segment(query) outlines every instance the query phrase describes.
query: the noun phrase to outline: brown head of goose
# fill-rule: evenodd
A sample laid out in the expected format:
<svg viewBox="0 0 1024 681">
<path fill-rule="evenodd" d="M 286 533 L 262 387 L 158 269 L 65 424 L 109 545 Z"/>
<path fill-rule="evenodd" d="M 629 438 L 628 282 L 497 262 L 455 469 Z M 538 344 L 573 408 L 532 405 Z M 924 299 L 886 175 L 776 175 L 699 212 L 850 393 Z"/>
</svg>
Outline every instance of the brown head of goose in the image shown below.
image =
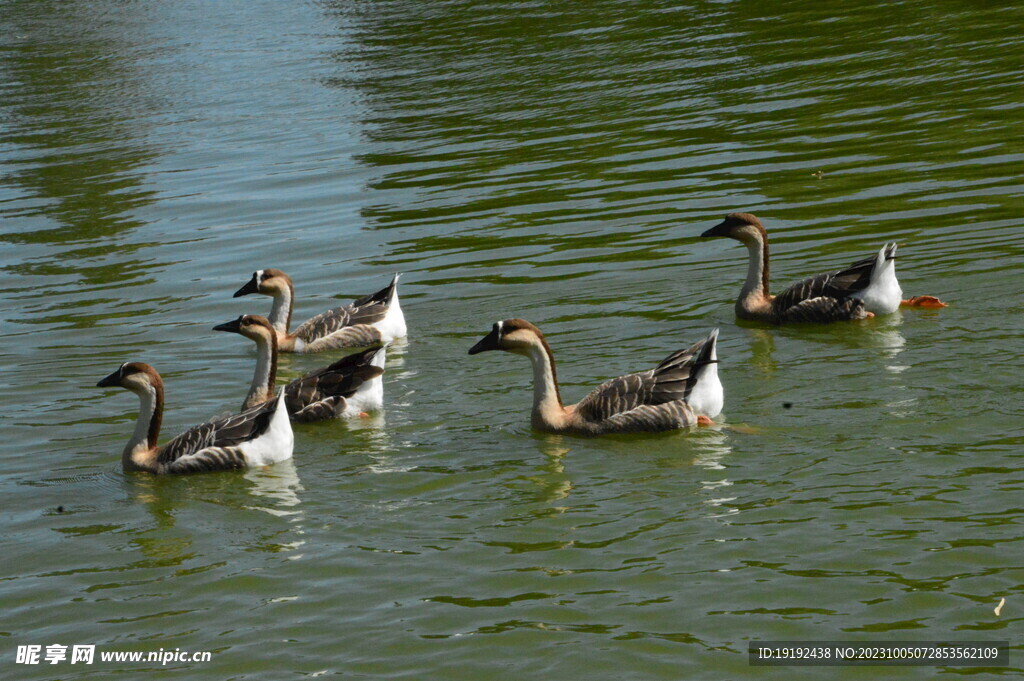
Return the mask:
<svg viewBox="0 0 1024 681">
<path fill-rule="evenodd" d="M 531 360 L 534 374 L 534 396 L 531 420 L 534 428 L 549 432 L 583 435 L 636 432 L 658 432 L 709 423 L 722 409 L 722 388 L 717 376 L 716 355 L 717 328 L 706 338 L 690 347 L 672 354 L 652 370 L 606 381 L 576 404 L 567 406 L 562 403 L 552 350 L 540 330 L 528 321 L 521 319 L 507 319 L 494 324 L 492 331 L 469 349 L 469 354 L 498 350 L 526 356 Z M 697 399 L 693 406 L 687 401 L 692 398 Z"/>
<path fill-rule="evenodd" d="M 347 356 L 329 365 L 307 373 L 284 386 L 285 407 L 293 420 L 304 422 L 318 421 L 341 416 L 360 414 L 381 408 L 383 400 L 383 385 L 381 377 L 384 372 L 385 349 L 377 346 Z M 213 330 L 236 333 L 253 340 L 257 347 L 257 364 L 249 392 L 243 404 L 243 410 L 271 400 L 275 390 L 277 363 L 277 334 L 267 318 L 257 315 L 243 315 L 232 321 L 216 326 Z"/>
<path fill-rule="evenodd" d="M 233 469 L 271 464 L 293 457 L 293 434 L 284 404 L 283 393 L 276 399 L 234 415 L 211 420 L 187 430 L 161 446 L 157 445 L 164 408 L 164 386 L 161 377 L 152 366 L 139 362 L 121 364 L 119 369 L 99 381 L 97 387 L 120 387 L 135 393 L 140 398 L 140 409 L 134 433 L 122 453 L 122 464 L 125 471 L 144 471 L 159 474 L 180 474 Z"/>
<path fill-rule="evenodd" d="M 702 237 L 727 237 L 741 242 L 747 247 L 749 256 L 747 277 L 735 306 L 736 315 L 741 318 L 779 323 L 790 322 L 826 322 L 864 318 L 893 312 L 901 305 L 924 307 L 945 307 L 944 303 L 932 296 L 918 296 L 904 301 L 895 273 L 896 243 L 886 244 L 874 255 L 857 262 L 844 269 L 811 276 L 791 286 L 776 296 L 769 294 L 769 249 L 767 232 L 757 217 L 749 213 L 730 213 L 721 223 L 702 233 Z"/>
<path fill-rule="evenodd" d="M 399 274 L 395 274 L 390 284 L 379 291 L 357 299 L 353 303 L 323 312 L 290 331 L 295 294 L 292 279 L 281 270 L 270 268 L 254 271 L 251 280 L 234 293 L 234 298 L 255 293 L 274 298 L 269 319 L 277 335 L 279 352 L 311 353 L 340 348 L 355 348 L 389 343 L 406 335 L 406 326 L 397 291 Z"/>
</svg>

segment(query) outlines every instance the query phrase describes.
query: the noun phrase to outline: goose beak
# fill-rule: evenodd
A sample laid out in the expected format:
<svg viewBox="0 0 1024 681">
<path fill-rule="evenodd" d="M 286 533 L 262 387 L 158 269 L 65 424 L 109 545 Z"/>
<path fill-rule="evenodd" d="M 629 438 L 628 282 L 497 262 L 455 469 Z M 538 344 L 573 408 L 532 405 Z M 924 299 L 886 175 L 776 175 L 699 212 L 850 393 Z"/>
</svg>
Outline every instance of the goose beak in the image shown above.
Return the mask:
<svg viewBox="0 0 1024 681">
<path fill-rule="evenodd" d="M 727 219 L 726 220 L 711 228 L 703 232 L 700 236 L 704 238 L 717 237 L 728 237 L 732 226 Z"/>
<path fill-rule="evenodd" d="M 246 284 L 235 292 L 233 296 L 235 298 L 250 294 L 258 293 L 259 292 L 257 279 L 255 275 Z"/>
<path fill-rule="evenodd" d="M 114 372 L 100 380 L 96 385 L 98 387 L 120 387 L 120 369 Z"/>
<path fill-rule="evenodd" d="M 219 331 L 240 333 L 242 316 L 238 317 L 240 318 L 212 327 L 214 331 Z"/>
<path fill-rule="evenodd" d="M 468 352 L 469 355 L 474 355 L 482 352 L 501 349 L 499 347 L 500 336 L 497 327 L 474 345 Z"/>
</svg>

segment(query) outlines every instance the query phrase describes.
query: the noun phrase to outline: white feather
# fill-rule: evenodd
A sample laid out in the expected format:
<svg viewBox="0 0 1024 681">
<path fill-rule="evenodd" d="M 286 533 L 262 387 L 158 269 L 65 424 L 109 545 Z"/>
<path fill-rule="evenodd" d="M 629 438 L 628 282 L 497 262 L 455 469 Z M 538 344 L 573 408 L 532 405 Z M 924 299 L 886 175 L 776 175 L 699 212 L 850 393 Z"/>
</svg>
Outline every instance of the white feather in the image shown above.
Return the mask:
<svg viewBox="0 0 1024 681">
<path fill-rule="evenodd" d="M 690 393 L 687 403 L 696 414 L 714 418 L 721 412 L 724 406 L 724 390 L 719 378 L 717 369 L 718 363 L 711 363 L 704 366 L 700 373 L 697 381 Z M 710 341 L 712 345 L 710 360 L 717 360 L 717 328 L 712 334 Z"/>
<path fill-rule="evenodd" d="M 373 325 L 381 334 L 381 339 L 384 343 L 388 343 L 396 339 L 405 337 L 407 333 L 407 328 L 400 302 L 396 283 L 396 288 L 384 319 Z"/>
<path fill-rule="evenodd" d="M 383 404 L 383 376 L 378 376 L 362 384 L 353 395 L 347 398 L 347 404 L 342 416 L 353 416 L 363 412 L 368 412 L 380 409 Z M 386 348 L 381 348 L 369 363 L 373 366 L 384 368 L 386 356 Z"/>
<path fill-rule="evenodd" d="M 289 459 L 293 456 L 294 440 L 290 419 L 284 404 L 284 389 L 279 394 L 269 427 L 263 434 L 256 438 L 240 444 L 239 448 L 244 453 L 248 466 L 260 466 L 267 465 Z"/>
<path fill-rule="evenodd" d="M 895 274 L 895 259 L 886 259 L 885 255 L 888 244 L 885 244 L 880 250 L 876 258 L 876 262 L 868 287 L 852 296 L 863 300 L 865 309 L 877 315 L 888 314 L 894 312 L 899 308 L 902 298 L 902 291 Z M 894 257 L 895 256 L 896 244 L 892 245 Z"/>
</svg>

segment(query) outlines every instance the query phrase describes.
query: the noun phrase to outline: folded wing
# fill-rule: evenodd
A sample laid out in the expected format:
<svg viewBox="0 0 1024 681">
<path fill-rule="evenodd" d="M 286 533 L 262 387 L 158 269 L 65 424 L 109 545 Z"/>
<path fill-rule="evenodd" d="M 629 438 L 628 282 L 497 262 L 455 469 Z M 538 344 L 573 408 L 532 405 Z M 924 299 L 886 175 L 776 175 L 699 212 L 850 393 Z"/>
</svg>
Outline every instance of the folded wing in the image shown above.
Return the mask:
<svg viewBox="0 0 1024 681">
<path fill-rule="evenodd" d="M 865 289 L 870 285 L 872 273 L 876 265 L 876 258 L 872 256 L 859 261 L 844 269 L 812 276 L 794 284 L 776 296 L 772 302 L 773 315 L 780 321 L 811 321 L 818 322 L 860 318 L 865 316 L 862 304 L 849 298 L 852 294 Z"/>
<path fill-rule="evenodd" d="M 231 416 L 211 420 L 187 430 L 166 443 L 160 450 L 157 460 L 157 465 L 171 467 L 176 461 L 182 458 L 196 455 L 202 451 L 211 448 L 232 448 L 242 443 L 256 438 L 265 433 L 269 427 L 276 405 L 276 401 L 271 401 Z M 235 462 L 241 453 L 225 455 L 225 462 Z M 229 468 L 245 466 L 243 458 L 241 465 L 228 465 Z"/>
<path fill-rule="evenodd" d="M 322 418 L 329 418 L 327 408 L 344 410 L 344 400 L 352 396 L 365 382 L 381 376 L 385 369 L 369 364 L 381 348 L 376 347 L 344 357 L 328 366 L 311 372 L 289 383 L 285 389 L 285 398 L 288 411 L 299 419 L 299 413 L 315 404 L 336 398 L 328 404 L 323 404 L 316 410 L 308 412 L 305 416 L 310 420 L 320 420 L 312 418 L 316 413 Z"/>
<path fill-rule="evenodd" d="M 702 358 L 706 361 L 706 350 L 710 349 L 709 339 L 704 339 L 683 350 L 677 351 L 665 359 L 653 370 L 612 379 L 600 385 L 576 405 L 577 410 L 584 419 L 591 421 L 604 421 L 643 407 L 654 407 L 680 401 L 682 408 L 696 381 L 695 365 Z M 646 419 L 657 418 L 678 419 L 680 410 L 673 408 L 665 410 L 644 409 L 635 416 Z"/>
</svg>

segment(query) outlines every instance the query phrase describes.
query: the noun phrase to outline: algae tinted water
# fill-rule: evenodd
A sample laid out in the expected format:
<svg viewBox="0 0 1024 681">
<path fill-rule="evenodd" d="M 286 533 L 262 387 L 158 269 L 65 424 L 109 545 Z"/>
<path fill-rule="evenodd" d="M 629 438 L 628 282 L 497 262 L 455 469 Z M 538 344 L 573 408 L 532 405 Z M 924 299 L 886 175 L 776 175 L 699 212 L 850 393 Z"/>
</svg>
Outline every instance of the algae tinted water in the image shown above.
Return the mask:
<svg viewBox="0 0 1024 681">
<path fill-rule="evenodd" d="M 0 10 L 0 239 L 4 469 L 3 659 L 12 678 L 72 678 L 84 673 L 201 678 L 722 678 L 746 675 L 748 640 L 1020 639 L 1022 228 L 1021 9 L 951 3 L 669 3 L 9 2 Z M 150 361 L 168 384 L 165 435 L 239 406 L 256 357 L 248 342 L 209 330 L 243 313 L 267 313 L 269 299 L 230 296 L 259 267 L 289 271 L 297 283 L 297 320 L 379 288 L 398 270 L 411 338 L 388 356 L 384 413 L 368 421 L 297 428 L 295 461 L 266 470 L 171 479 L 121 474 L 117 460 L 135 419 L 135 396 L 91 387 L 124 360 Z M 584 440 L 535 434 L 529 429 L 530 369 L 520 356 L 465 353 L 496 319 L 523 316 L 544 329 L 557 355 L 563 395 L 573 402 L 604 378 L 650 367 L 718 325 L 726 427 L 672 435 Z M 835 326 L 772 328 L 736 322 L 731 308 L 745 273 L 745 251 L 735 242 L 695 238 L 733 209 L 758 213 L 771 233 L 775 289 L 809 274 L 851 263 L 896 239 L 904 292 L 940 295 L 951 307 Z M 212 662 L 190 664 L 13 665 L 18 644 L 95 644 L 98 651 L 211 650 Z M 325 357 L 283 357 L 283 377 L 320 365 Z M 900 668 L 902 678 L 933 678 L 934 668 Z"/>
</svg>

